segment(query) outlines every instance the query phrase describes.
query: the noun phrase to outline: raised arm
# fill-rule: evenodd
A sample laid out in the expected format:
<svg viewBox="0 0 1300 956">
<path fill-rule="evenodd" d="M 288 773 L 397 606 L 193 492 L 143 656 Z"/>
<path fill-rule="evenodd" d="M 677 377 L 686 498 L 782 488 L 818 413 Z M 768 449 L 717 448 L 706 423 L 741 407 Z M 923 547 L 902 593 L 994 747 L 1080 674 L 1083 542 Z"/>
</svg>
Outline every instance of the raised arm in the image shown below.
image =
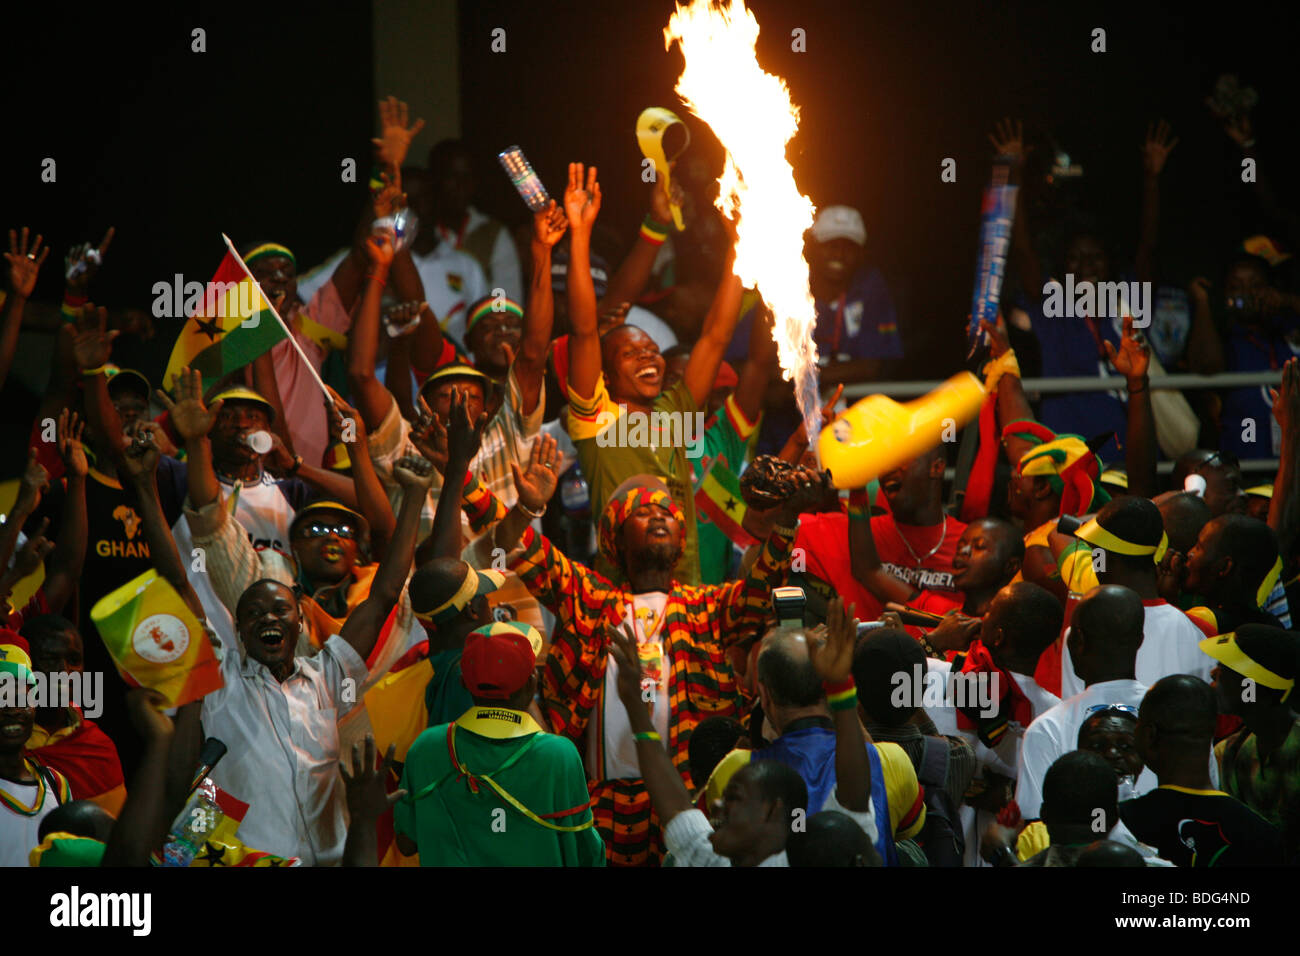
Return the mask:
<svg viewBox="0 0 1300 956">
<path fill-rule="evenodd" d="M 372 553 L 381 553 L 385 551 L 395 529 L 395 518 L 388 498 L 379 480 L 368 452 L 367 434 L 360 414 L 330 387 L 329 391 L 334 403 L 325 402 L 332 440 L 342 442 L 347 449 L 350 462 L 350 471 L 358 508 L 370 525 Z"/>
<path fill-rule="evenodd" d="M 653 266 L 666 235 L 674 230 L 671 209 L 668 198 L 659 182 L 654 182 L 650 188 L 650 211 L 639 232 L 633 247 L 610 279 L 606 294 L 600 302 L 601 311 L 611 306 L 626 302 L 634 302 L 639 299 L 652 274 Z M 673 185 L 674 194 L 680 196 L 680 186 L 676 181 Z"/>
<path fill-rule="evenodd" d="M 736 405 L 749 423 L 756 422 L 762 410 L 764 396 L 778 366 L 778 350 L 773 336 L 771 311 L 760 305 L 751 326 L 748 355 L 739 373 L 739 380 L 733 394 Z"/>
<path fill-rule="evenodd" d="M 540 400 L 553 327 L 554 309 L 551 270 L 552 249 L 567 229 L 567 220 L 563 211 L 552 201 L 547 207 L 535 213 L 531 253 L 532 271 L 519 354 L 513 364 L 514 374 L 521 390 L 522 412 L 525 417 L 531 414 Z"/>
<path fill-rule="evenodd" d="M 343 865 L 353 867 L 373 867 L 378 865 L 378 851 L 376 825 L 380 817 L 408 792 L 399 788 L 391 794 L 387 792 L 386 783 L 394 763 L 396 744 L 390 744 L 382 762 L 377 763 L 377 750 L 374 737 L 368 733 L 363 744 L 353 743 L 351 758 L 351 773 L 346 765 L 340 765 L 340 773 L 344 781 L 349 815 L 349 823 L 343 857 Z"/>
<path fill-rule="evenodd" d="M 1149 125 L 1146 138 L 1142 146 L 1144 176 L 1139 240 L 1136 256 L 1136 274 L 1139 281 L 1150 282 L 1155 280 L 1155 255 L 1158 233 L 1159 207 L 1159 179 L 1169 154 L 1178 142 L 1177 138 L 1170 139 L 1170 126 L 1165 120 Z"/>
<path fill-rule="evenodd" d="M 1006 425 L 1014 421 L 1035 420 L 1034 414 L 1023 388 L 1018 370 L 1001 375 L 997 384 L 997 424 L 999 432 Z M 991 355 L 994 361 L 1008 361 L 1007 357 L 1011 351 L 1004 323 L 1000 319 L 996 326 L 986 321 L 981 321 L 981 328 L 988 336 L 991 347 Z M 1032 443 L 1022 439 L 1011 437 L 1003 444 L 1003 451 L 1009 463 L 1014 467 L 1025 453 L 1033 447 Z"/>
<path fill-rule="evenodd" d="M 115 457 L 123 451 L 128 443 L 119 417 L 112 403 L 108 388 L 108 377 L 103 370 L 111 358 L 112 342 L 121 332 L 107 329 L 107 314 L 105 309 L 83 309 L 76 321 L 76 331 L 72 343 L 73 356 L 81 377 L 83 392 L 83 405 L 91 435 Z"/>
<path fill-rule="evenodd" d="M 125 483 L 133 489 L 137 500 L 142 525 L 154 568 L 160 576 L 173 586 L 194 615 L 201 620 L 205 620 L 205 613 L 197 594 L 190 582 L 163 512 L 156 482 L 156 472 L 160 455 L 153 433 L 156 426 L 141 427 L 119 464 L 119 471 Z"/>
<path fill-rule="evenodd" d="M 1274 416 L 1281 430 L 1281 445 L 1278 471 L 1274 483 L 1274 490 L 1267 521 L 1278 537 L 1279 553 L 1285 563 L 1294 560 L 1297 543 L 1300 538 L 1300 360 L 1291 357 L 1283 366 L 1282 379 L 1278 389 L 1272 391 Z"/>
<path fill-rule="evenodd" d="M 1153 497 L 1157 492 L 1157 448 L 1156 429 L 1148 376 L 1150 357 L 1148 344 L 1134 332 L 1132 316 L 1124 316 L 1121 346 L 1118 351 L 1108 340 L 1103 342 L 1109 360 L 1119 374 L 1125 376 L 1128 395 L 1126 467 L 1128 475 L 1128 493 L 1142 497 Z"/>
<path fill-rule="evenodd" d="M 56 547 L 46 562 L 45 594 L 52 611 L 59 614 L 75 594 L 84 566 L 89 532 L 86 495 L 86 483 L 89 466 L 81 441 L 84 425 L 75 412 L 66 409 L 60 414 L 56 428 L 58 450 L 65 467 L 66 489 Z"/>
<path fill-rule="evenodd" d="M 22 227 L 20 243 L 14 230 L 9 230 L 9 251 L 4 255 L 8 265 L 9 293 L 3 307 L 3 319 L 0 323 L 0 389 L 4 385 L 14 359 L 25 306 L 28 298 L 34 290 L 37 275 L 50 250 L 49 245 L 42 247 L 42 236 L 38 234 L 29 248 L 28 242 L 29 228 Z"/>
<path fill-rule="evenodd" d="M 1188 364 L 1194 373 L 1209 375 L 1220 373 L 1227 368 L 1223 342 L 1213 319 L 1209 296 L 1211 285 L 1209 278 L 1197 277 L 1187 287 L 1192 310 L 1192 321 L 1188 336 L 1187 353 Z"/>
<path fill-rule="evenodd" d="M 422 507 L 431 486 L 434 473 L 433 465 L 423 458 L 408 456 L 400 459 L 394 464 L 393 475 L 402 489 L 402 497 L 393 537 L 376 573 L 368 596 L 348 617 L 339 634 L 352 646 L 363 660 L 368 659 L 378 639 L 382 626 L 397 603 L 411 570 Z"/>
<path fill-rule="evenodd" d="M 517 493 L 517 503 L 497 525 L 494 531 L 494 544 L 508 552 L 514 548 L 529 525 L 543 513 L 558 484 L 559 451 L 556 438 L 542 432 L 533 443 L 526 468 L 521 470 L 516 462 L 510 463 Z"/>
<path fill-rule="evenodd" d="M 1017 203 L 1013 223 L 1010 253 L 1020 278 L 1023 292 L 1028 301 L 1034 301 L 1041 295 L 1042 283 L 1041 269 L 1030 233 L 1026 211 L 1027 204 L 1022 197 Z M 1011 163 L 1013 177 L 1018 178 L 1028 151 L 1024 143 L 1023 121 L 1008 119 L 998 122 L 994 133 L 990 133 L 988 137 L 998 156 L 1007 157 Z"/>
<path fill-rule="evenodd" d="M 478 453 L 487 421 L 487 413 L 481 413 L 477 422 L 470 422 L 464 394 L 460 388 L 452 388 L 447 429 L 447 459 L 443 467 L 444 479 L 436 507 L 429 540 L 430 557 L 459 557 L 462 549 L 461 508 L 461 490 L 471 462 Z"/>
<path fill-rule="evenodd" d="M 47 471 L 37 458 L 37 449 L 29 448 L 25 470 L 20 480 L 15 501 L 0 529 L 0 568 L 7 567 L 16 548 L 21 529 L 39 505 L 42 497 L 49 487 L 49 477 Z"/>
<path fill-rule="evenodd" d="M 171 424 L 185 445 L 187 470 L 188 494 L 191 505 L 196 511 L 219 500 L 221 492 L 214 468 L 211 447 L 208 436 L 225 401 L 219 400 L 209 407 L 204 402 L 202 392 L 202 377 L 199 371 L 184 367 L 179 374 L 176 386 L 178 398 L 175 402 L 165 392 L 158 390 L 157 395 L 168 411 Z"/>
<path fill-rule="evenodd" d="M 144 687 L 127 690 L 127 706 L 131 721 L 145 742 L 144 754 L 131 784 L 130 791 L 106 844 L 101 866 L 124 867 L 149 867 L 151 854 L 163 844 L 170 821 L 166 816 L 166 779 L 169 755 L 175 731 L 173 721 L 162 711 L 168 704 L 160 692 Z"/>
<path fill-rule="evenodd" d="M 870 810 L 871 770 L 865 746 L 868 740 L 858 719 L 852 665 L 858 621 L 846 612 L 842 597 L 836 596 L 828 602 L 825 632 L 811 637 L 808 645 L 811 662 L 822 680 L 832 712 L 836 736 L 836 800 L 847 810 L 860 813 Z"/>
<path fill-rule="evenodd" d="M 567 290 L 571 331 L 569 342 L 570 367 L 568 375 L 570 388 L 581 398 L 593 399 L 602 370 L 602 362 L 596 298 L 590 271 L 590 236 L 602 202 L 596 166 L 586 171 L 586 186 L 583 185 L 584 168 L 582 163 L 570 163 L 569 180 L 563 200 L 570 228 L 570 258 L 567 276 Z"/>
<path fill-rule="evenodd" d="M 733 234 L 733 245 L 728 251 L 724 265 L 723 276 L 702 327 L 703 331 L 691 352 L 683 378 L 696 404 L 702 408 L 706 405 L 719 368 L 738 322 L 742 288 L 740 280 L 734 273 L 735 248 Z"/>
<path fill-rule="evenodd" d="M 387 236 L 368 237 L 365 243 L 370 269 L 365 278 L 360 307 L 349 338 L 347 364 L 350 390 L 367 428 L 372 431 L 381 425 L 394 401 L 393 397 L 375 375 L 380 329 L 380 308 L 383 291 L 394 256 L 393 249 Z"/>
</svg>

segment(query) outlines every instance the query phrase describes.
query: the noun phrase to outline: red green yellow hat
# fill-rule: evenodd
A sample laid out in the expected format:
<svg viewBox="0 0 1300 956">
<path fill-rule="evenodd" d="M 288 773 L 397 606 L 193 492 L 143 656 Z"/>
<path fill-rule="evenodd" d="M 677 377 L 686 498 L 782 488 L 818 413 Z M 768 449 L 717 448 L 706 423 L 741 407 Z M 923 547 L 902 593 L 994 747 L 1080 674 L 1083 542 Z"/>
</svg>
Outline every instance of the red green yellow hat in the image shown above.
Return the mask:
<svg viewBox="0 0 1300 956">
<path fill-rule="evenodd" d="M 466 573 L 457 589 L 439 604 L 427 610 L 413 606 L 415 617 L 425 624 L 435 627 L 459 614 L 475 596 L 490 594 L 505 585 L 505 574 L 495 570 L 477 570 L 466 563 Z"/>
<path fill-rule="evenodd" d="M 493 622 L 477 629 L 467 636 L 461 658 L 461 668 L 464 685 L 472 696 L 494 699 L 507 699 L 523 688 L 534 671 L 543 643 L 540 633 L 532 625 L 517 621 Z"/>
<path fill-rule="evenodd" d="M 55 832 L 47 835 L 41 843 L 29 852 L 29 865 L 33 867 L 96 867 L 101 866 L 106 844 L 98 840 L 65 832 Z"/>
<path fill-rule="evenodd" d="M 29 684 L 37 683 L 32 668 L 29 645 L 25 638 L 9 628 L 0 628 L 0 674 L 12 674 L 19 681 Z"/>
<path fill-rule="evenodd" d="M 1096 511 L 1110 500 L 1110 496 L 1100 484 L 1101 463 L 1083 436 L 1072 434 L 1058 434 L 1035 420 L 1022 420 L 1007 424 L 1002 433 L 1003 442 L 1012 437 L 1032 442 L 1037 446 L 1023 454 L 1014 469 L 1016 475 L 1044 477 L 1061 498 L 1060 515 L 1080 515 Z"/>
<path fill-rule="evenodd" d="M 487 315 L 495 313 L 499 314 L 504 313 L 512 314 L 522 318 L 524 314 L 522 306 L 513 300 L 505 297 L 488 296 L 481 299 L 472 306 L 466 321 L 465 332 L 466 339 L 474 326 Z"/>
<path fill-rule="evenodd" d="M 296 266 L 296 256 L 286 247 L 277 243 L 263 243 L 248 252 L 244 257 L 245 264 L 250 265 L 256 261 L 267 258 L 276 257 L 286 257 Z"/>
</svg>

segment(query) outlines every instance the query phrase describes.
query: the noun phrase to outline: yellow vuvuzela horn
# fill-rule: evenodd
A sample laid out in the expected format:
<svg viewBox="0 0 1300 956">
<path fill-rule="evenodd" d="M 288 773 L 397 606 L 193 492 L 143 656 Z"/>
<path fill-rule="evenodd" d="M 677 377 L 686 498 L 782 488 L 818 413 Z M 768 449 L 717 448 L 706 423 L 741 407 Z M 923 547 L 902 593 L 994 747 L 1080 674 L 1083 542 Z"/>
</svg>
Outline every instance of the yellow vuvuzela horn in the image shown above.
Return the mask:
<svg viewBox="0 0 1300 956">
<path fill-rule="evenodd" d="M 684 228 L 680 206 L 673 201 L 670 189 L 670 164 L 689 146 L 690 140 L 689 130 L 672 111 L 658 107 L 651 107 L 642 111 L 637 122 L 636 132 L 639 146 L 643 154 L 653 162 L 657 181 L 669 200 L 675 227 L 679 232 Z M 672 156 L 666 155 L 664 142 L 672 128 L 676 127 L 671 137 Z"/>
</svg>

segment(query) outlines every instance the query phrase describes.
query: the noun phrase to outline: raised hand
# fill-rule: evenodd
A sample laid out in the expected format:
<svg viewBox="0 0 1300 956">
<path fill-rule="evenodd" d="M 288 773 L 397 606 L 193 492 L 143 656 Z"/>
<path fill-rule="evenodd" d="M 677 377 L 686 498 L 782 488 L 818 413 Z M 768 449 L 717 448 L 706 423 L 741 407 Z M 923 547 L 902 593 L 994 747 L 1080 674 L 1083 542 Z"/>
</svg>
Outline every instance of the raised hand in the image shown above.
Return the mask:
<svg viewBox="0 0 1300 956">
<path fill-rule="evenodd" d="M 529 511 L 536 512 L 544 508 L 554 493 L 558 483 L 559 452 L 555 437 L 540 432 L 532 447 L 527 467 L 522 471 L 516 463 L 510 462 L 519 502 Z"/>
<path fill-rule="evenodd" d="M 837 595 L 827 603 L 825 634 L 815 633 L 811 636 L 808 645 L 810 660 L 814 668 L 823 681 L 829 683 L 841 683 L 852 675 L 852 664 L 856 641 L 858 620 L 852 616 L 851 609 L 846 611 L 843 598 Z"/>
<path fill-rule="evenodd" d="M 395 250 L 390 236 L 381 233 L 368 236 L 364 243 L 367 255 L 374 270 L 386 274 L 395 256 Z"/>
<path fill-rule="evenodd" d="M 1197 277 L 1192 279 L 1187 288 L 1189 296 L 1197 306 L 1209 307 L 1209 295 L 1212 284 L 1208 278 L 1202 277 Z"/>
<path fill-rule="evenodd" d="M 56 427 L 57 449 L 69 476 L 84 477 L 88 474 L 89 466 L 81 439 L 84 430 L 85 422 L 79 418 L 77 413 L 66 408 L 60 413 Z"/>
<path fill-rule="evenodd" d="M 1287 360 L 1282 369 L 1282 378 L 1277 389 L 1270 389 L 1273 414 L 1283 435 L 1289 434 L 1292 430 L 1300 428 L 1300 361 L 1293 357 Z"/>
<path fill-rule="evenodd" d="M 117 330 L 107 330 L 107 318 L 106 309 L 85 303 L 75 321 L 75 333 L 73 341 L 73 354 L 79 370 L 97 369 L 106 364 L 111 358 L 113 340 L 121 333 Z"/>
<path fill-rule="evenodd" d="M 604 625 L 609 654 L 615 659 L 618 668 L 617 683 L 618 696 L 630 713 L 637 707 L 643 707 L 642 687 L 643 673 L 636 639 L 630 624 L 624 622 L 617 628 L 608 624 Z"/>
<path fill-rule="evenodd" d="M 1008 156 L 1018 162 L 1023 161 L 1029 152 L 1024 143 L 1023 121 L 1006 118 L 996 124 L 994 132 L 987 135 L 998 156 Z"/>
<path fill-rule="evenodd" d="M 580 163 L 569 163 L 569 180 L 564 196 L 564 207 L 570 226 L 589 234 L 597 217 L 601 203 L 601 193 L 597 178 L 597 169 L 594 165 L 586 170 L 586 182 L 584 187 L 584 165 Z"/>
<path fill-rule="evenodd" d="M 985 319 L 980 320 L 980 329 L 987 335 L 990 346 L 990 356 L 995 359 L 1010 351 L 1010 342 L 1005 322 L 999 313 L 996 325 Z"/>
<path fill-rule="evenodd" d="M 426 304 L 423 300 L 399 303 L 388 308 L 383 315 L 383 320 L 391 338 L 410 334 L 417 331 L 421 314 Z"/>
<path fill-rule="evenodd" d="M 1103 342 L 1108 358 L 1117 371 L 1131 382 L 1139 382 L 1147 376 L 1150 360 L 1150 351 L 1145 339 L 1133 330 L 1133 318 L 1125 315 L 1123 323 L 1123 336 L 1118 352 L 1109 340 Z"/>
<path fill-rule="evenodd" d="M 407 104 L 390 95 L 384 100 L 379 101 L 381 136 L 372 139 L 379 162 L 391 169 L 400 170 L 404 162 L 412 140 L 424 128 L 424 121 L 418 118 L 412 126 L 409 121 L 409 110 Z"/>
<path fill-rule="evenodd" d="M 119 472 L 124 473 L 131 483 L 146 484 L 152 482 L 158 465 L 161 453 L 155 438 L 156 425 L 149 423 L 136 429 L 131 443 L 127 446 L 119 463 Z"/>
<path fill-rule="evenodd" d="M 568 222 L 564 210 L 559 207 L 555 201 L 551 200 L 547 206 L 534 214 L 533 221 L 533 240 L 539 244 L 552 247 L 561 239 L 568 226 Z"/>
<path fill-rule="evenodd" d="M 929 632 L 928 639 L 932 647 L 939 651 L 963 651 L 967 649 L 974 638 L 979 634 L 982 624 L 982 619 L 969 617 L 958 611 L 952 611 L 945 616 L 938 626 Z"/>
<path fill-rule="evenodd" d="M 30 248 L 28 244 L 29 228 L 24 226 L 21 231 L 21 243 L 13 229 L 9 230 L 9 251 L 4 255 L 9 265 L 9 283 L 14 295 L 25 299 L 29 297 L 33 291 L 38 273 L 50 250 L 49 246 L 42 247 L 43 236 L 38 234 Z"/>
<path fill-rule="evenodd" d="M 452 387 L 447 436 L 448 461 L 454 461 L 459 465 L 467 465 L 478 453 L 488 418 L 486 412 L 480 413 L 477 421 L 471 423 L 467 408 L 467 395 L 461 388 Z"/>
<path fill-rule="evenodd" d="M 342 442 L 349 447 L 366 447 L 367 435 L 362 417 L 358 411 L 350 405 L 331 387 L 327 385 L 326 387 L 332 400 L 325 403 L 329 425 L 329 433 L 332 440 Z"/>
<path fill-rule="evenodd" d="M 46 557 L 56 546 L 44 536 L 49 526 L 50 518 L 44 518 L 36 531 L 16 554 L 13 560 L 13 574 L 15 580 L 21 580 L 35 573 L 44 563 Z"/>
<path fill-rule="evenodd" d="M 672 193 L 671 200 L 665 191 L 661 182 L 656 182 L 651 186 L 650 201 L 650 211 L 655 220 L 664 224 L 673 223 L 673 219 L 671 206 L 674 201 L 680 208 L 685 199 L 684 192 L 679 182 L 674 179 L 670 188 Z"/>
<path fill-rule="evenodd" d="M 398 459 L 393 465 L 393 476 L 404 491 L 420 491 L 427 494 L 432 485 L 433 476 L 435 472 L 433 464 L 421 456 L 409 455 Z"/>
<path fill-rule="evenodd" d="M 400 172 L 400 168 L 392 177 L 387 173 L 380 173 L 380 178 L 383 183 L 383 187 L 375 193 L 372 199 L 372 206 L 375 218 L 380 219 L 390 216 L 406 206 L 406 196 L 402 190 Z"/>
<path fill-rule="evenodd" d="M 414 424 L 408 437 L 411 442 L 424 458 L 432 462 L 439 473 L 445 474 L 449 452 L 447 427 L 429 407 L 422 395 L 416 398 L 421 414 Z"/>
<path fill-rule="evenodd" d="M 65 258 L 65 278 L 69 292 L 84 294 L 85 290 L 101 264 L 115 234 L 115 227 L 110 227 L 98 246 L 88 242 L 71 247 Z"/>
<path fill-rule="evenodd" d="M 164 741 L 172 737 L 175 729 L 173 720 L 163 710 L 168 707 L 167 699 L 159 691 L 145 687 L 135 687 L 126 691 L 126 707 L 132 724 L 145 740 Z"/>
<path fill-rule="evenodd" d="M 354 743 L 351 755 L 351 772 L 345 764 L 340 764 L 340 773 L 344 781 L 349 814 L 354 822 L 359 819 L 377 819 L 400 799 L 406 795 L 407 791 L 400 789 L 390 794 L 386 792 L 386 780 L 394 762 L 396 744 L 390 744 L 382 762 L 377 764 L 377 747 L 373 735 L 367 734 L 364 743 L 364 753 L 360 743 Z"/>
<path fill-rule="evenodd" d="M 39 503 L 41 495 L 49 488 L 49 474 L 42 464 L 38 461 L 36 448 L 30 448 L 28 454 L 28 459 L 19 486 L 17 497 L 19 502 L 29 503 L 33 510 Z"/>
<path fill-rule="evenodd" d="M 1169 154 L 1179 141 L 1178 137 L 1170 139 L 1171 128 L 1167 122 L 1163 119 L 1153 124 L 1149 124 L 1145 141 L 1141 147 L 1144 171 L 1150 176 L 1158 176 L 1163 170 Z"/>
<path fill-rule="evenodd" d="M 157 389 L 157 395 L 168 411 L 173 426 L 184 441 L 201 438 L 210 433 L 225 400 L 218 400 L 209 407 L 204 404 L 202 392 L 202 377 L 199 371 L 183 367 L 177 381 L 178 401 L 174 401 L 164 392 Z"/>
</svg>

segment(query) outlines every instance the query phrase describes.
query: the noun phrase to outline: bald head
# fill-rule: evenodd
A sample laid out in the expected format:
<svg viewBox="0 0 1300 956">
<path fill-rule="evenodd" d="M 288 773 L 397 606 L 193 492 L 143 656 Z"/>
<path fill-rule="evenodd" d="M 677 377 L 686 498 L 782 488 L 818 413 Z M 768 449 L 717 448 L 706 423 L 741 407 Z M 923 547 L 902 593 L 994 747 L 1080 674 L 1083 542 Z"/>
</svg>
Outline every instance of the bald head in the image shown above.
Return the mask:
<svg viewBox="0 0 1300 956">
<path fill-rule="evenodd" d="M 757 679 L 765 688 L 773 703 L 783 707 L 801 708 L 818 705 L 823 696 L 822 682 L 813 666 L 808 652 L 807 631 L 803 628 L 776 627 L 769 631 L 764 637 L 757 663 Z"/>
<path fill-rule="evenodd" d="M 1142 601 L 1134 590 L 1118 585 L 1105 585 L 1093 589 L 1080 602 L 1073 613 L 1068 645 L 1075 671 L 1086 684 L 1133 677 L 1137 652 L 1142 643 L 1145 613 Z"/>
</svg>

